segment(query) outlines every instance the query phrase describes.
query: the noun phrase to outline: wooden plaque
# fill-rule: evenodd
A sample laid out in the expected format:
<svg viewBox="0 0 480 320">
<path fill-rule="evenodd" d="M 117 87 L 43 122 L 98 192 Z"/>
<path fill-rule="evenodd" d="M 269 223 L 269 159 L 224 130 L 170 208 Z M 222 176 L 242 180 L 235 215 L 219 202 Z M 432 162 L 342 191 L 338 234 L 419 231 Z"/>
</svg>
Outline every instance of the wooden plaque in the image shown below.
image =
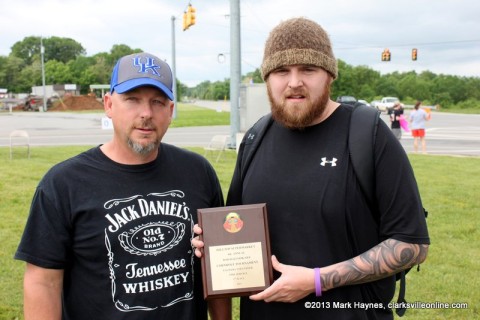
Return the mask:
<svg viewBox="0 0 480 320">
<path fill-rule="evenodd" d="M 201 260 L 204 299 L 250 295 L 262 291 L 271 285 L 273 281 L 266 204 L 260 204 L 220 207 L 216 208 L 198 209 L 199 226 L 203 229 L 203 234 L 199 237 L 205 244 Z"/>
</svg>

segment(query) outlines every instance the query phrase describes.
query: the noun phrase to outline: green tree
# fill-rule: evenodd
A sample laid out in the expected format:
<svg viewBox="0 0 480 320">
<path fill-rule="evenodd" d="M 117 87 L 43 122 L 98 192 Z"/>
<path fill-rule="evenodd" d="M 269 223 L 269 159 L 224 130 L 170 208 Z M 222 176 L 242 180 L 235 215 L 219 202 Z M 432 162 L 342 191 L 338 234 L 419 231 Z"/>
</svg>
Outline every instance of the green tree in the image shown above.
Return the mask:
<svg viewBox="0 0 480 320">
<path fill-rule="evenodd" d="M 74 60 L 78 57 L 86 54 L 86 51 L 81 44 L 72 39 L 68 38 L 63 38 L 52 36 L 54 37 L 47 38 L 43 40 L 43 44 L 45 48 L 44 61 L 47 62 L 53 60 L 59 61 L 60 62 L 67 63 L 72 60 Z"/>
<path fill-rule="evenodd" d="M 76 59 L 79 55 L 85 55 L 86 51 L 81 45 L 81 44 L 69 38 L 54 37 L 41 39 L 40 37 L 30 36 L 31 37 L 26 37 L 21 41 L 15 43 L 12 47 L 11 55 L 23 59 L 27 65 L 31 65 L 35 59 L 39 59 L 41 53 L 40 48 L 42 40 L 45 51 L 44 52 L 44 62 L 55 60 L 67 63 L 68 61 Z"/>
<path fill-rule="evenodd" d="M 246 79 L 250 79 L 254 82 L 252 83 L 262 83 L 264 82 L 262 78 L 260 69 L 258 67 L 255 71 L 247 73 L 242 79 L 244 80 Z"/>
<path fill-rule="evenodd" d="M 132 49 L 128 46 L 124 44 L 119 44 L 121 45 L 113 45 L 110 51 L 110 57 L 112 65 L 114 65 L 121 57 L 135 53 L 139 53 L 143 51 L 140 49 Z"/>
<path fill-rule="evenodd" d="M 339 96 L 346 95 L 355 95 L 354 88 L 354 83 L 355 81 L 353 77 L 353 67 L 349 65 L 342 60 L 339 59 L 337 63 L 338 73 L 338 77 L 333 83 L 331 91 L 331 95 L 334 100 Z"/>
<path fill-rule="evenodd" d="M 21 41 L 16 42 L 12 47 L 10 56 L 16 57 L 22 59 L 26 65 L 31 65 L 35 56 L 38 57 L 40 56 L 40 37 L 29 36 L 31 37 L 26 37 Z"/>
<path fill-rule="evenodd" d="M 188 87 L 180 81 L 181 80 L 176 79 L 176 87 L 177 101 L 182 101 L 183 97 L 184 97 L 187 95 L 188 91 Z"/>
<path fill-rule="evenodd" d="M 207 94 L 209 90 L 211 83 L 210 81 L 203 81 L 194 88 L 192 88 L 191 93 L 192 98 L 199 99 L 205 99 L 205 97 Z"/>
<path fill-rule="evenodd" d="M 95 82 L 93 83 L 100 84 L 109 84 L 110 82 L 111 73 L 115 63 L 111 57 L 108 53 L 99 53 L 93 57 L 95 62 L 87 69 L 94 77 Z"/>
<path fill-rule="evenodd" d="M 67 64 L 56 60 L 51 60 L 45 63 L 45 80 L 46 84 L 63 84 L 72 83 L 74 79 Z"/>
<path fill-rule="evenodd" d="M 429 83 L 422 78 L 417 76 L 416 72 L 411 72 L 404 74 L 398 83 L 398 88 L 399 92 L 402 92 L 402 100 L 419 100 L 423 101 L 431 99 L 431 89 Z"/>
<path fill-rule="evenodd" d="M 32 91 L 32 87 L 41 84 L 41 75 L 40 66 L 37 62 L 37 64 L 33 64 L 24 68 L 20 71 L 18 76 L 15 82 L 15 87 L 11 90 L 14 92 L 20 92 L 29 93 Z"/>
<path fill-rule="evenodd" d="M 95 64 L 95 59 L 92 57 L 87 57 L 81 56 L 79 57 L 78 57 L 74 60 L 70 60 L 67 64 L 69 70 L 74 78 L 76 78 L 80 77 L 83 72 L 89 67 Z"/>
<path fill-rule="evenodd" d="M 27 87 L 28 91 L 24 91 L 26 79 L 22 79 L 22 72 L 27 66 L 24 60 L 21 58 L 10 55 L 9 57 L 3 57 L 2 62 L 0 69 L 3 74 L 0 84 L 0 87 L 7 88 L 9 92 L 29 92 L 31 91 L 30 87 Z M 31 75 L 29 79 L 31 80 Z"/>
</svg>

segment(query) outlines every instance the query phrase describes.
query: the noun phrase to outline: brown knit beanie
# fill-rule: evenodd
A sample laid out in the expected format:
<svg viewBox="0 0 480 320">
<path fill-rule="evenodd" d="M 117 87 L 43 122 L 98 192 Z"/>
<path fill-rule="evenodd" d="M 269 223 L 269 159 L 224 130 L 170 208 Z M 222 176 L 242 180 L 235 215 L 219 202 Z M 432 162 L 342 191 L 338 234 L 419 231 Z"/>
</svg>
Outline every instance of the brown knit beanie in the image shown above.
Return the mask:
<svg viewBox="0 0 480 320">
<path fill-rule="evenodd" d="M 337 78 L 337 63 L 333 53 L 330 41 L 328 36 L 324 29 L 318 24 L 310 20 L 303 18 L 293 18 L 281 23 L 272 30 L 266 42 L 265 46 L 263 62 L 261 67 L 262 77 L 265 81 L 270 72 L 282 66 L 302 64 L 312 65 L 320 67 L 330 73 L 334 80 Z"/>
</svg>

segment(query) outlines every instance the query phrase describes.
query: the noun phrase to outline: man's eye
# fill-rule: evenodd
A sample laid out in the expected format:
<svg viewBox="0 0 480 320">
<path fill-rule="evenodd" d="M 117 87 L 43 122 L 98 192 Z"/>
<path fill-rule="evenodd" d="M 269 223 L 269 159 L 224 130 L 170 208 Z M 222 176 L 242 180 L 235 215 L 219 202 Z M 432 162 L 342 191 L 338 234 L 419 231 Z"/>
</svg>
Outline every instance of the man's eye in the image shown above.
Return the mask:
<svg viewBox="0 0 480 320">
<path fill-rule="evenodd" d="M 163 101 L 161 100 L 155 100 L 152 102 L 156 105 L 165 105 Z"/>
<path fill-rule="evenodd" d="M 288 72 L 288 70 L 284 69 L 278 69 L 274 71 L 273 72 L 273 73 L 280 74 L 284 74 Z"/>
</svg>

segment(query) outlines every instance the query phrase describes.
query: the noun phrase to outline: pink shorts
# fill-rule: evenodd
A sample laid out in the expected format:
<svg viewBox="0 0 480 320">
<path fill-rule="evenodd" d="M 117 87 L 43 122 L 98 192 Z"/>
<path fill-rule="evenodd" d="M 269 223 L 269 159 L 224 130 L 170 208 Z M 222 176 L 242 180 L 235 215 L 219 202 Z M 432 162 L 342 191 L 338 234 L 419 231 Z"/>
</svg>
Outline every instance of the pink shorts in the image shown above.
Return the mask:
<svg viewBox="0 0 480 320">
<path fill-rule="evenodd" d="M 425 129 L 412 129 L 412 136 L 415 137 L 424 137 L 425 135 Z"/>
</svg>

